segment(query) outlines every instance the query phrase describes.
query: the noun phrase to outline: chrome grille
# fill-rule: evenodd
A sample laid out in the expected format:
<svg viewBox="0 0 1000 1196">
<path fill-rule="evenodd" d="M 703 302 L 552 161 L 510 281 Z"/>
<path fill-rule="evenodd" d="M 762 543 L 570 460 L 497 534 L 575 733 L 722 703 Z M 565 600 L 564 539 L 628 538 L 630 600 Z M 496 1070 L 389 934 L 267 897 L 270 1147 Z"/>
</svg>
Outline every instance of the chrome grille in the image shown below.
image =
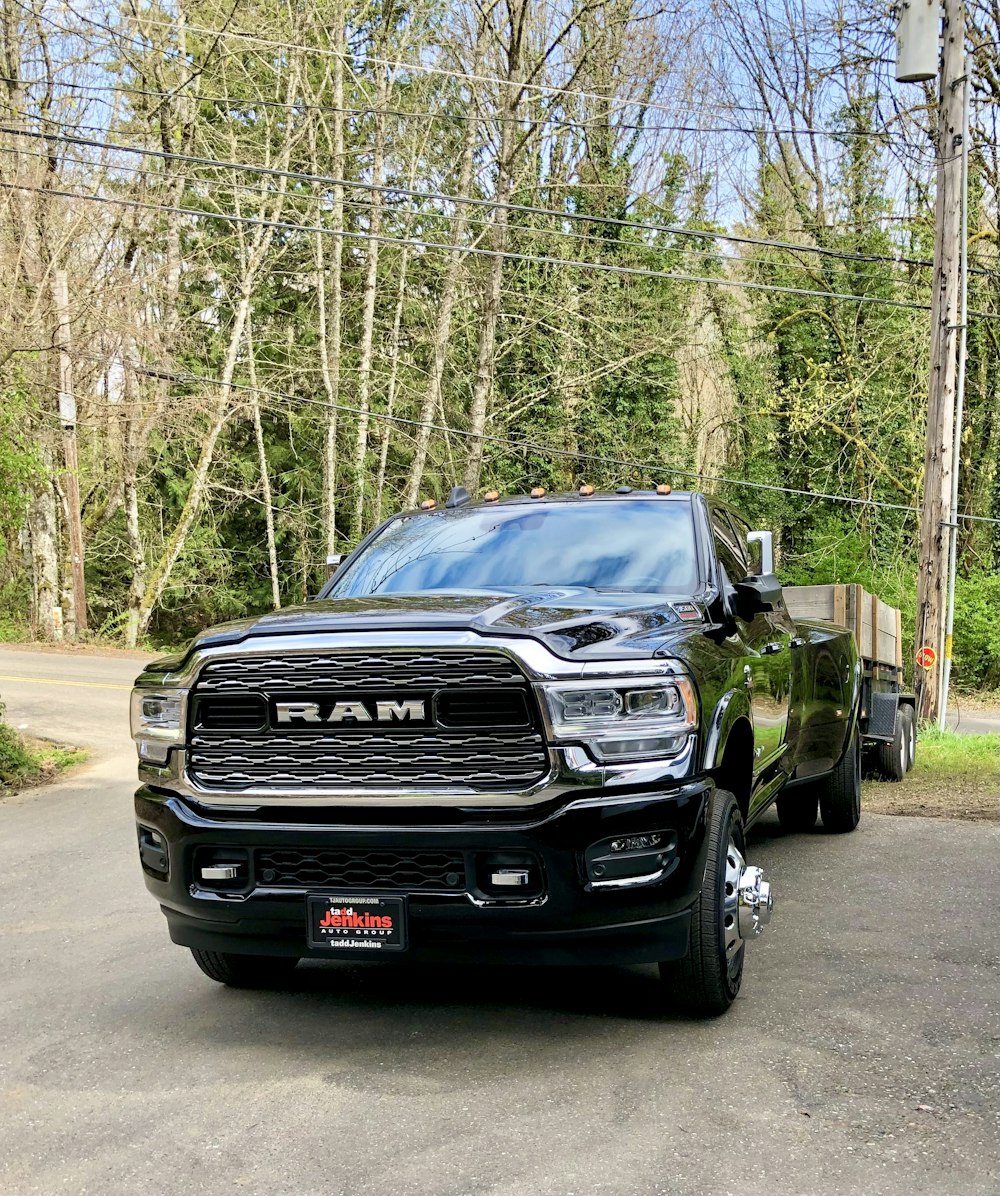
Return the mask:
<svg viewBox="0 0 1000 1196">
<path fill-rule="evenodd" d="M 287 656 L 255 656 L 208 662 L 200 672 L 197 689 L 202 693 L 241 692 L 259 689 L 269 693 L 319 690 L 324 692 L 454 688 L 524 685 L 524 677 L 508 658 L 499 654 L 481 653 L 432 654 L 401 652 Z"/>
<path fill-rule="evenodd" d="M 190 727 L 187 766 L 192 780 L 202 789 L 223 792 L 303 792 L 337 789 L 434 789 L 458 787 L 474 790 L 525 790 L 541 780 L 549 770 L 548 754 L 537 724 L 537 711 L 531 689 L 513 661 L 498 653 L 347 652 L 324 655 L 251 656 L 206 662 L 196 681 L 193 694 L 204 703 L 204 695 L 237 694 L 270 700 L 308 694 L 319 700 L 356 694 L 429 695 L 428 709 L 465 711 L 461 704 L 466 698 L 474 711 L 489 711 L 490 690 L 496 692 L 498 715 L 517 697 L 525 713 L 518 725 L 506 725 L 500 716 L 479 728 L 445 717 L 441 724 L 419 727 L 396 721 L 375 725 L 320 724 L 252 730 L 236 721 L 224 729 L 215 720 Z"/>
</svg>

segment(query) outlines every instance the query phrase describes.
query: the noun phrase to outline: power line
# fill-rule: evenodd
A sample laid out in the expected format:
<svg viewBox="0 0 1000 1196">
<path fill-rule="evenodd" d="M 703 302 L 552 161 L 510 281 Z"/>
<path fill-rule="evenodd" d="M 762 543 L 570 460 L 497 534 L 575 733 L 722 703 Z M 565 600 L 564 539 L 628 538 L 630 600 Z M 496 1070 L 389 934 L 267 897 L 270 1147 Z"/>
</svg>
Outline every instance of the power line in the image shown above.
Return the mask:
<svg viewBox="0 0 1000 1196">
<path fill-rule="evenodd" d="M 243 383 L 231 382 L 228 389 L 265 396 L 292 404 L 303 404 L 350 414 L 367 414 L 369 418 L 413 428 L 422 428 L 486 443 L 498 444 L 518 450 L 524 450 L 640 472 L 648 476 L 666 473 L 713 483 L 813 499 L 837 502 L 849 505 L 900 511 L 910 514 L 921 514 L 920 507 L 846 495 L 800 489 L 713 475 L 661 463 L 646 463 L 565 449 L 560 449 L 533 441 L 502 436 L 490 433 L 477 433 L 430 421 L 424 421 L 370 410 L 366 413 L 351 405 L 297 395 Z M 180 373 L 148 367 L 140 367 L 135 371 L 145 376 L 185 385 L 209 385 L 223 388 L 226 384 L 219 379 L 194 373 Z M 999 518 L 957 514 L 964 520 L 1000 524 Z"/>
<path fill-rule="evenodd" d="M 366 54 L 357 65 L 362 69 L 370 63 L 398 70 L 410 70 L 443 77 L 492 84 L 552 95 L 594 100 L 620 108 L 637 108 L 675 115 L 680 105 L 642 99 L 617 98 L 611 101 L 604 95 L 579 89 L 507 79 L 500 76 L 479 74 L 421 63 L 413 63 Z M 340 59 L 346 63 L 349 71 L 356 77 L 354 54 L 329 47 L 308 46 L 228 28 L 214 29 L 185 23 L 185 31 L 204 34 L 217 42 L 223 38 L 236 38 L 271 48 Z M 892 138 L 888 130 L 827 130 L 810 126 L 786 129 L 772 128 L 764 131 L 774 135 Z M 120 34 L 107 25 L 78 13 L 80 19 L 114 38 L 120 38 L 143 50 L 150 48 L 138 38 Z M 728 103 L 715 105 L 719 110 L 767 115 L 769 111 L 762 105 L 744 105 Z M 146 24 L 173 31 L 175 23 L 144 17 Z M 72 36 L 79 32 L 57 24 L 50 17 L 42 16 L 47 23 Z M 683 129 L 672 126 L 663 126 L 665 130 L 701 132 L 709 131 L 695 126 Z M 520 123 L 542 123 L 544 118 L 527 115 Z M 699 112 L 704 111 L 704 102 L 688 109 Z M 671 73 L 670 68 L 660 67 L 659 75 Z M 737 129 L 733 132 L 755 133 L 759 130 Z M 278 101 L 261 101 L 276 106 Z M 21 0 L 15 0 L 23 8 Z M 636 128 L 648 128 L 645 124 Z"/>
<path fill-rule="evenodd" d="M 223 177 L 195 176 L 188 181 L 195 191 L 202 187 L 217 187 L 261 199 L 270 194 L 248 184 L 237 183 Z M 593 245 L 594 241 L 589 234 L 520 223 L 515 227 L 519 236 L 546 236 Z M 740 266 L 758 266 L 782 270 L 795 269 L 813 276 L 810 265 L 800 261 L 741 255 L 737 259 Z M 90 167 L 111 173 L 123 172 L 133 175 L 144 175 L 144 167 L 80 157 L 62 159 L 76 166 Z M 429 211 L 410 208 L 393 210 L 403 215 L 408 223 L 430 220 L 453 223 L 463 219 L 459 214 L 440 211 Z M 715 248 L 697 249 L 679 245 L 676 251 L 686 257 L 698 257 L 718 261 L 719 253 Z M 0 153 L 15 154 L 47 161 L 51 155 L 43 151 L 18 150 L 12 147 L 0 145 Z M 894 286 L 921 286 L 920 279 L 906 275 L 897 275 L 891 278 Z M 369 199 L 344 198 L 343 202 L 349 208 L 362 210 L 372 205 Z M 887 259 L 858 255 L 857 260 L 889 265 L 895 262 L 903 263 L 911 259 Z M 470 228 L 489 229 L 490 222 L 481 218 L 463 217 Z M 626 227 L 641 231 L 651 226 L 624 223 Z M 633 247 L 649 251 L 653 247 L 637 242 Z M 286 197 L 293 201 L 302 197 L 293 193 Z M 356 184 L 361 189 L 367 189 L 364 184 Z M 980 274 L 988 272 L 974 267 Z M 856 260 L 846 254 L 847 260 Z"/>
<path fill-rule="evenodd" d="M 770 135 L 774 136 L 813 135 L 838 138 L 879 140 L 888 146 L 897 142 L 911 149 L 909 141 L 886 130 L 842 130 L 811 127 L 719 126 L 692 124 L 629 123 L 574 120 L 554 114 L 531 117 L 532 123 L 549 124 L 586 131 L 606 127 L 621 131 L 711 134 Z M 305 111 L 326 112 L 353 117 L 372 116 L 376 110 L 371 107 L 359 108 L 301 101 L 292 103 L 260 97 L 254 99 L 199 93 L 192 99 L 197 103 L 216 104 L 229 107 L 262 108 L 301 112 Z M 524 125 L 524 118 L 506 117 L 501 114 L 481 115 L 443 110 L 379 108 L 377 113 L 402 119 L 438 120 L 450 123 L 474 123 L 488 125 L 509 123 Z M 59 81 L 58 88 L 96 93 L 112 93 L 156 99 L 171 99 L 179 93 L 107 84 L 87 84 Z M 724 112 L 727 105 L 716 105 Z M 110 106 L 106 100 L 98 100 L 106 106 Z"/>
<path fill-rule="evenodd" d="M 719 276 L 709 276 L 600 262 L 558 258 L 552 255 L 532 254 L 437 242 L 415 237 L 398 237 L 329 228 L 321 225 L 308 225 L 257 217 L 242 216 L 174 205 L 156 204 L 120 197 L 78 193 L 55 188 L 44 188 L 0 180 L 0 186 L 7 189 L 157 212 L 167 212 L 199 218 L 273 229 L 277 231 L 309 233 L 431 250 L 576 269 L 626 276 L 642 277 L 695 284 L 718 285 L 754 291 L 804 296 L 819 300 L 833 300 L 910 310 L 929 311 L 929 305 L 872 296 L 777 285 Z M 987 319 L 1000 319 L 1000 314 L 970 310 L 968 314 Z"/>
<path fill-rule="evenodd" d="M 821 491 L 813 491 L 704 473 L 658 462 L 650 463 L 558 448 L 533 441 L 490 433 L 478 433 L 444 424 L 370 410 L 366 413 L 370 419 L 411 428 L 422 428 L 466 439 L 501 445 L 515 450 L 536 452 L 545 455 L 606 465 L 654 476 L 666 473 L 721 485 L 730 485 L 747 489 L 887 510 L 919 515 L 923 512 L 920 507 Z M 228 386 L 231 391 L 260 395 L 292 405 L 303 405 L 355 415 L 362 414 L 361 409 L 350 405 L 233 381 Z M 179 372 L 153 366 L 133 366 L 136 373 L 142 376 L 179 385 L 212 386 L 220 389 L 227 386 L 221 379 L 191 372 Z M 955 512 L 955 517 L 964 521 L 1000 525 L 1000 518 Z M 107 363 L 109 359 L 105 356 L 78 351 L 76 355 L 99 364 Z"/>
<path fill-rule="evenodd" d="M 522 92 L 534 92 L 546 95 L 590 99 L 608 105 L 608 97 L 599 93 L 547 84 L 524 82 L 422 63 L 413 63 L 367 54 L 357 63 L 353 54 L 322 46 L 305 46 L 300 43 L 283 41 L 228 28 L 220 30 L 185 22 L 185 32 L 198 33 L 214 39 L 235 38 L 273 49 L 298 52 L 315 56 L 337 58 L 346 63 L 349 71 L 356 76 L 355 66 L 364 67 L 370 63 L 396 70 L 404 70 L 478 83 L 494 84 L 500 87 L 516 87 Z M 80 13 L 75 13 L 78 18 L 100 31 L 145 51 L 151 48 L 141 39 L 120 33 L 106 24 Z M 651 100 L 634 100 L 622 98 L 611 102 L 618 107 L 660 111 L 672 116 L 678 107 Z M 162 21 L 143 15 L 144 24 L 173 31 L 177 28 L 173 22 Z M 58 24 L 45 14 L 41 17 L 52 27 L 71 36 L 80 36 L 79 31 Z M 762 106 L 726 105 L 727 110 L 762 113 Z M 26 11 L 32 11 L 20 0 L 14 0 Z M 660 68 L 659 75 L 669 73 L 668 68 Z"/>
<path fill-rule="evenodd" d="M 841 260 L 929 267 L 933 265 L 931 260 L 898 256 L 869 255 L 711 230 L 693 229 L 683 226 L 631 221 L 621 218 L 545 208 L 532 205 L 409 188 L 400 185 L 371 183 L 253 164 L 80 137 L 72 134 L 48 133 L 38 130 L 24 130 L 0 125 L 0 134 L 50 141 L 107 151 L 135 154 L 164 161 L 177 161 L 190 165 L 247 172 L 265 177 L 286 179 L 426 200 L 435 200 L 495 210 L 501 210 L 628 229 L 701 239 L 719 240 L 793 252 L 809 253 Z"/>
</svg>

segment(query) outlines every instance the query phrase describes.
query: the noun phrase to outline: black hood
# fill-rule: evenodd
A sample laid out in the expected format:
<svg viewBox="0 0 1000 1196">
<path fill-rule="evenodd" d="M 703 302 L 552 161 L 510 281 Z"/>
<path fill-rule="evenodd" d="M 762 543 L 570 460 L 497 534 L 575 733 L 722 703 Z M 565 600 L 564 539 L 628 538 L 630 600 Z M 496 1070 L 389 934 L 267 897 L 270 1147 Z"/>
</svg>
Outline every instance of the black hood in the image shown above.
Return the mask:
<svg viewBox="0 0 1000 1196">
<path fill-rule="evenodd" d="M 453 591 L 408 595 L 386 595 L 324 600 L 211 628 L 196 638 L 188 650 L 239 642 L 263 636 L 392 630 L 472 630 L 483 636 L 528 637 L 541 641 L 557 655 L 571 659 L 648 658 L 666 649 L 678 636 L 703 629 L 704 609 L 700 602 L 651 594 L 594 590 L 574 587 L 554 587 L 529 591 Z M 687 619 L 682 620 L 675 606 L 687 608 Z"/>
</svg>

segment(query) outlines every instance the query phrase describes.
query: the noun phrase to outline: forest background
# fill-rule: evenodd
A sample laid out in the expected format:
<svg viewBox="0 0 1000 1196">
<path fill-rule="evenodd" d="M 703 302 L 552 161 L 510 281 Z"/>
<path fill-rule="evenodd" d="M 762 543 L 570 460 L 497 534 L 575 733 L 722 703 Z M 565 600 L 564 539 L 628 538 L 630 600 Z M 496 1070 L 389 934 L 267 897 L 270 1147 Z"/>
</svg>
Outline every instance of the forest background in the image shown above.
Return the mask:
<svg viewBox="0 0 1000 1196">
<path fill-rule="evenodd" d="M 931 86 L 895 85 L 891 9 L 877 0 L 495 0 L 130 1 L 116 6 L 0 0 L 0 639 L 77 634 L 67 514 L 71 510 L 60 389 L 75 397 L 89 633 L 130 644 L 174 644 L 206 624 L 301 601 L 326 579 L 326 554 L 347 551 L 385 516 L 462 482 L 472 490 L 670 484 L 713 490 L 777 533 L 785 582 L 860 582 L 903 610 L 912 644 L 928 369 L 936 101 Z M 998 258 L 1000 3 L 969 2 L 972 108 L 968 391 L 961 468 L 959 560 L 955 680 L 965 688 L 1000 688 L 1000 375 L 1000 264 Z"/>
</svg>

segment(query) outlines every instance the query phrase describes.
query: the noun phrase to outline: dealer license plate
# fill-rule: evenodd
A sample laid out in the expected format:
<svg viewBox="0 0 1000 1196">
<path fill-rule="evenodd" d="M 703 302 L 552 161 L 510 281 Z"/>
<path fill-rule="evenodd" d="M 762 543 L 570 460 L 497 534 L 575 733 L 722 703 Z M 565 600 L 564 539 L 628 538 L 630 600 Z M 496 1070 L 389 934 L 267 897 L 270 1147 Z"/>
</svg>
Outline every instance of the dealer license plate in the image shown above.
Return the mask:
<svg viewBox="0 0 1000 1196">
<path fill-rule="evenodd" d="M 335 895 L 309 895 L 308 900 L 308 941 L 311 946 L 331 949 L 331 953 L 373 953 L 404 950 L 406 945 L 405 903 L 402 897 Z"/>
</svg>

